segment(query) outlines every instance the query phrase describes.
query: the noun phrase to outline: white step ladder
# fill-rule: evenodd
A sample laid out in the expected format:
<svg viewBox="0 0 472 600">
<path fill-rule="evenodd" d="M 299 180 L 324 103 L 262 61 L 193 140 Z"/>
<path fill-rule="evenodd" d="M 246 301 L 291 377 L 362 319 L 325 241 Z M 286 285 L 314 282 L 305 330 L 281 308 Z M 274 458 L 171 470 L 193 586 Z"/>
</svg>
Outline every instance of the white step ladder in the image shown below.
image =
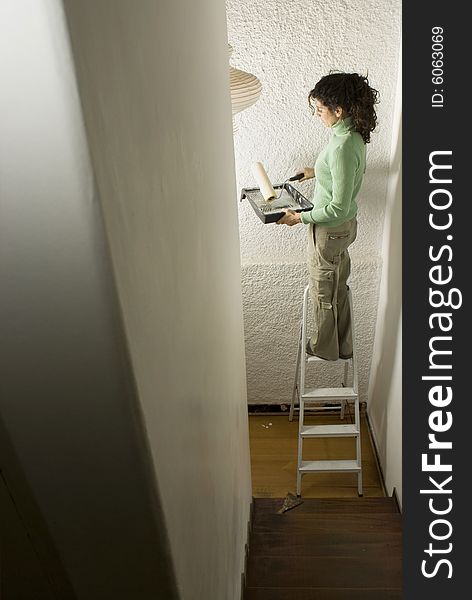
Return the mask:
<svg viewBox="0 0 472 600">
<path fill-rule="evenodd" d="M 302 476 L 308 473 L 333 472 L 351 472 L 357 474 L 358 494 L 363 496 L 362 477 L 360 423 L 357 364 L 351 290 L 347 290 L 351 317 L 353 352 L 352 358 L 335 361 L 326 361 L 306 353 L 308 300 L 309 286 L 304 290 L 303 305 L 303 312 L 300 329 L 296 369 L 289 419 L 291 422 L 296 409 L 299 413 L 298 458 L 297 469 L 297 496 L 301 496 Z M 303 440 L 307 438 L 329 438 L 347 437 L 356 438 L 356 458 L 352 460 L 342 460 L 304 461 L 302 457 L 303 451 Z M 327 362 L 344 363 L 344 371 L 343 386 L 338 388 L 323 388 L 305 389 L 305 379 L 307 365 L 313 363 L 318 364 Z M 354 424 L 320 425 L 304 426 L 304 418 L 306 410 L 313 411 L 333 410 L 332 404 L 339 404 L 340 414 L 340 419 L 344 420 L 346 402 L 354 402 Z M 349 365 L 352 372 L 352 387 L 348 387 Z M 298 396 L 298 407 L 295 406 L 295 401 Z M 322 406 L 328 402 L 332 406 Z"/>
</svg>

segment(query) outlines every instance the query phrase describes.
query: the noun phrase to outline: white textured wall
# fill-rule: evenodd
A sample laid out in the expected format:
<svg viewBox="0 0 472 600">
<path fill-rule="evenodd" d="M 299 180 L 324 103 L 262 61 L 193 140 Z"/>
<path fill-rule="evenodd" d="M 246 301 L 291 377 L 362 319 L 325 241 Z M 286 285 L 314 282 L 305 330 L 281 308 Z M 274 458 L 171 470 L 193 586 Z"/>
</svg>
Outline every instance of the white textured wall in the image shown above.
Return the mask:
<svg viewBox="0 0 472 600">
<path fill-rule="evenodd" d="M 299 0 L 227 0 L 228 39 L 234 49 L 230 64 L 259 76 L 263 86 L 262 94 L 257 103 L 236 117 L 240 127 L 235 136 L 235 152 L 238 190 L 255 185 L 249 166 L 256 160 L 263 163 L 272 181 L 281 182 L 304 166 L 313 166 L 318 154 L 327 142 L 329 133 L 308 110 L 307 96 L 317 81 L 331 69 L 368 73 L 371 84 L 380 92 L 381 102 L 378 108 L 379 126 L 368 147 L 368 168 L 359 199 L 359 234 L 351 252 L 353 263 L 352 285 L 356 318 L 361 400 L 366 400 L 377 310 L 379 285 L 382 262 L 381 249 L 392 132 L 392 119 L 397 75 L 401 4 L 399 0 L 353 0 L 336 4 Z M 307 226 L 290 227 L 261 224 L 248 203 L 242 203 L 239 208 L 245 329 L 248 376 L 248 399 L 250 403 L 289 401 L 295 360 L 302 291 L 306 283 L 305 255 Z M 299 189 L 310 199 L 314 183 L 298 184 Z M 328 366 L 322 383 L 334 381 L 333 366 Z"/>
<path fill-rule="evenodd" d="M 399 72 L 397 95 L 394 117 L 394 134 L 392 138 L 392 156 L 385 218 L 383 247 L 384 267 L 381 281 L 379 306 L 369 391 L 368 413 L 388 493 L 396 489 L 400 504 L 402 500 L 402 346 L 401 304 L 402 300 L 402 204 L 401 121 L 402 113 L 401 72 Z"/>
<path fill-rule="evenodd" d="M 182 600 L 239 600 L 251 491 L 237 206 L 234 201 L 235 179 L 224 0 L 175 0 L 171 2 L 116 0 L 66 0 L 90 147 L 106 223 L 131 356 L 155 466 Z"/>
</svg>

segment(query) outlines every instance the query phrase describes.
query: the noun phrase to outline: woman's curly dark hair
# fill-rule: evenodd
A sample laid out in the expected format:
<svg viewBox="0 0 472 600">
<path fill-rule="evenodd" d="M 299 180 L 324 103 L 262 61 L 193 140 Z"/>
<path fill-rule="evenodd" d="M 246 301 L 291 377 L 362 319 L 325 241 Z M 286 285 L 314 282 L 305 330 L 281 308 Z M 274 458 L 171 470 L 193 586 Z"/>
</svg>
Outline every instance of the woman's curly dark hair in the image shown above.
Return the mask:
<svg viewBox="0 0 472 600">
<path fill-rule="evenodd" d="M 367 77 L 355 73 L 331 72 L 319 80 L 314 89 L 310 91 L 308 98 L 309 105 L 312 109 L 315 98 L 333 111 L 338 107 L 342 108 L 347 114 L 353 118 L 354 128 L 362 137 L 365 143 L 370 143 L 370 134 L 375 129 L 377 122 L 377 117 L 374 105 L 378 103 L 379 93 L 369 85 Z"/>
</svg>

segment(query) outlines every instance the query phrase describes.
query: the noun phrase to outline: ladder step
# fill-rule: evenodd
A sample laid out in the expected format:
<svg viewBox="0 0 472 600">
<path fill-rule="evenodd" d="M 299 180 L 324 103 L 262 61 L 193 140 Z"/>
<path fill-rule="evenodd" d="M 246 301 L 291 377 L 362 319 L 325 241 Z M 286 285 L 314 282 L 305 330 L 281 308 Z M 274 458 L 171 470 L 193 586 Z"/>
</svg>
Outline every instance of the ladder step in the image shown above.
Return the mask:
<svg viewBox="0 0 472 600">
<path fill-rule="evenodd" d="M 302 473 L 329 472 L 339 471 L 350 472 L 357 472 L 361 471 L 361 468 L 356 460 L 328 460 L 326 461 L 302 461 L 299 470 Z"/>
<path fill-rule="evenodd" d="M 337 425 L 325 425 L 303 426 L 301 429 L 301 438 L 327 437 L 357 437 L 360 433 L 357 427 L 353 424 L 339 424 Z"/>
<path fill-rule="evenodd" d="M 341 362 L 343 363 L 348 362 L 353 359 L 351 358 L 345 359 L 339 358 L 336 360 L 332 360 L 328 361 L 322 358 L 315 356 L 310 355 L 306 353 L 306 362 L 313 362 L 336 363 Z"/>
<path fill-rule="evenodd" d="M 307 407 L 306 405 L 304 408 L 304 412 L 310 415 L 319 411 L 337 411 L 341 410 L 341 404 L 337 405 L 338 404 L 334 405 L 330 404 L 329 406 L 317 405 L 311 405 Z M 299 406 L 295 406 L 293 411 L 300 411 Z"/>
<path fill-rule="evenodd" d="M 339 388 L 317 388 L 310 390 L 306 391 L 301 397 L 305 400 L 330 400 L 357 399 L 358 395 L 353 388 L 347 387 L 341 387 Z"/>
</svg>

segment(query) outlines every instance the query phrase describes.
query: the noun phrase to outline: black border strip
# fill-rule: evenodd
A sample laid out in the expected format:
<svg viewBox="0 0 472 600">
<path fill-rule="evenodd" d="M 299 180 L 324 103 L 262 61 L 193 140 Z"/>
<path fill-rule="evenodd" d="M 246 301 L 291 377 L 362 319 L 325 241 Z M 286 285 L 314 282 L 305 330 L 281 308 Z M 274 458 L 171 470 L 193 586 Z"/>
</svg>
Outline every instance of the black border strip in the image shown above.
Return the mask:
<svg viewBox="0 0 472 600">
<path fill-rule="evenodd" d="M 467 310 L 468 258 L 470 251 L 467 242 L 472 235 L 467 229 L 470 194 L 466 181 L 468 149 L 462 148 L 469 139 L 470 108 L 466 86 L 470 86 L 468 21 L 459 2 L 431 2 L 427 3 L 411 2 L 403 4 L 403 382 L 403 511 L 404 533 L 404 599 L 426 598 L 430 600 L 467 597 L 469 506 L 469 493 L 466 487 L 469 477 L 467 420 L 470 395 L 466 380 L 468 353 L 468 333 L 471 329 Z M 432 467 L 422 467 L 422 454 L 427 454 L 426 463 L 433 464 L 436 459 L 443 465 L 451 465 L 451 471 L 431 471 Z M 452 443 L 452 448 L 429 449 L 430 433 L 439 441 Z M 452 379 L 421 379 L 424 377 L 452 376 Z M 447 396 L 449 386 L 452 397 L 450 402 L 440 401 Z M 451 220 L 450 225 L 444 229 L 435 228 L 432 224 L 443 226 Z M 433 303 L 441 305 L 441 292 L 445 300 L 442 306 L 432 307 Z M 430 172 L 432 163 L 442 166 Z M 460 296 L 463 304 L 454 308 L 446 304 L 458 305 Z M 431 315 L 444 313 L 442 318 Z"/>
</svg>

